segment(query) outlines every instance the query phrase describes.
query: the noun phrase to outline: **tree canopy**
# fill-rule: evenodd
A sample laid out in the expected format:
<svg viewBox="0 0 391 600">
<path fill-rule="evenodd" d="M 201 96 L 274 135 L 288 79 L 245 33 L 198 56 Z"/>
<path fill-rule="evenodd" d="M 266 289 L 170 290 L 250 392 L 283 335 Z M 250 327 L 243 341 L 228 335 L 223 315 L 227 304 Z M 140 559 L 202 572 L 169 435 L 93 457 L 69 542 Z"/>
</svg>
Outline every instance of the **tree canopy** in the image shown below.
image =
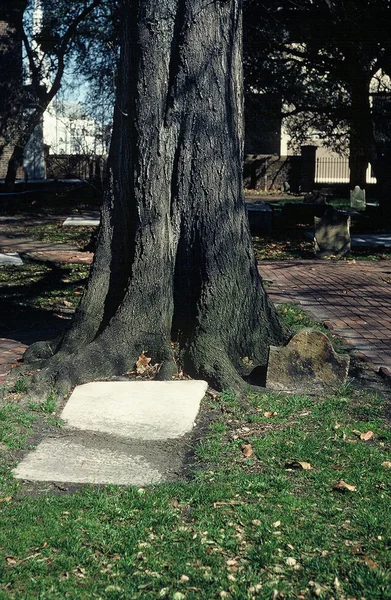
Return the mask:
<svg viewBox="0 0 391 600">
<path fill-rule="evenodd" d="M 389 34 L 391 3 L 387 0 L 377 0 L 358 3 L 352 0 L 333 1 L 329 0 L 282 0 L 278 2 L 270 0 L 261 3 L 257 0 L 245 0 L 245 64 L 246 84 L 250 89 L 281 96 L 288 127 L 295 143 L 300 145 L 310 133 L 316 132 L 326 145 L 340 152 L 350 152 L 354 179 L 360 184 L 368 162 L 370 161 L 381 178 L 379 159 L 382 151 L 378 125 L 385 110 L 384 100 L 391 96 L 391 84 L 386 76 L 391 71 L 391 40 Z M 376 101 L 379 96 L 383 99 L 383 104 Z"/>
<path fill-rule="evenodd" d="M 42 0 L 42 21 L 36 25 L 32 17 L 33 4 L 31 0 L 16 3 L 4 0 L 1 16 L 9 25 L 8 42 L 1 47 L 2 54 L 9 52 L 9 39 L 14 39 L 18 44 L 22 44 L 27 64 L 27 83 L 21 80 L 21 74 L 10 69 L 7 76 L 2 76 L 0 82 L 2 95 L 9 109 L 0 112 L 0 131 L 2 139 L 1 153 L 5 145 L 12 146 L 13 152 L 9 161 L 6 184 L 13 186 L 18 168 L 23 162 L 24 149 L 34 130 L 41 120 L 43 114 L 61 87 L 66 65 L 72 56 L 74 45 L 79 38 L 85 35 L 82 30 L 88 18 L 99 5 L 99 8 L 103 0 L 76 0 L 71 3 L 61 0 Z"/>
</svg>

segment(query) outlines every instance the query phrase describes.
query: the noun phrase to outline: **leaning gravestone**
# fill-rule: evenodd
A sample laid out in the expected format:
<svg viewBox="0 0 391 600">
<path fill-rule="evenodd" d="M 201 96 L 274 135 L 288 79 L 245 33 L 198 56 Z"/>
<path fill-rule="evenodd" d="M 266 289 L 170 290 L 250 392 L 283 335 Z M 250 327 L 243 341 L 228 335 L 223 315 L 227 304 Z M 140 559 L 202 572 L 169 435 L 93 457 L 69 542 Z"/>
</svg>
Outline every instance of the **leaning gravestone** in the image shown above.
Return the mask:
<svg viewBox="0 0 391 600">
<path fill-rule="evenodd" d="M 350 190 L 350 206 L 356 210 L 365 210 L 366 208 L 366 194 L 365 189 L 361 189 L 359 186 L 355 186 L 354 190 Z"/>
<path fill-rule="evenodd" d="M 350 227 L 351 217 L 332 208 L 328 208 L 322 218 L 314 217 L 314 229 L 315 255 L 320 258 L 326 258 L 331 256 L 340 257 L 344 256 L 349 253 L 351 248 Z"/>
<path fill-rule="evenodd" d="M 351 358 L 347 355 L 340 355 L 336 354 L 329 339 L 324 333 L 312 328 L 306 328 L 294 335 L 285 347 L 270 347 L 267 371 L 266 387 L 277 390 L 304 391 L 318 387 L 322 388 L 331 386 L 342 385 L 346 382 Z"/>
</svg>

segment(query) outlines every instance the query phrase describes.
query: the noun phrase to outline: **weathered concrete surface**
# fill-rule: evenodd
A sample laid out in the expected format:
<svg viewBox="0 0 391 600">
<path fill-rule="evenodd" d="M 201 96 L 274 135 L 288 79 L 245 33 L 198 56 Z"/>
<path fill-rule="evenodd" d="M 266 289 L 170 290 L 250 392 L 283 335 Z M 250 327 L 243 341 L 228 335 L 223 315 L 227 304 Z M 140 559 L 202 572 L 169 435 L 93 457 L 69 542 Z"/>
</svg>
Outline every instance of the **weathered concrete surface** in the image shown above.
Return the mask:
<svg viewBox="0 0 391 600">
<path fill-rule="evenodd" d="M 22 266 L 23 262 L 18 253 L 0 253 L 0 266 Z"/>
<path fill-rule="evenodd" d="M 95 227 L 100 224 L 100 220 L 99 216 L 92 215 L 94 216 L 70 216 L 63 222 L 63 226 L 67 227 L 68 226 L 80 226 L 89 227 L 87 226 Z"/>
<path fill-rule="evenodd" d="M 336 354 L 327 336 L 320 331 L 310 328 L 306 328 L 294 335 L 285 347 L 270 347 L 267 371 L 266 387 L 273 389 L 299 391 L 308 391 L 312 387 L 341 385 L 346 382 L 351 358 L 347 355 L 340 355 Z"/>
<path fill-rule="evenodd" d="M 77 387 L 60 415 L 68 423 L 56 436 L 42 441 L 37 448 L 26 456 L 14 471 L 15 478 L 33 481 L 130 485 L 144 485 L 177 479 L 182 472 L 189 449 L 189 438 L 185 435 L 192 432 L 201 401 L 207 389 L 207 383 L 203 381 L 137 382 L 96 382 Z"/>
<path fill-rule="evenodd" d="M 203 381 L 139 381 L 125 382 L 94 382 L 76 387 L 60 416 L 66 422 L 66 426 L 79 429 L 104 432 L 133 439 L 154 440 L 178 438 L 191 431 L 198 413 L 201 400 L 207 389 L 207 383 Z"/>
<path fill-rule="evenodd" d="M 143 456 L 137 453 L 133 454 L 126 448 L 107 447 L 94 444 L 89 444 L 84 440 L 76 440 L 70 438 L 49 439 L 42 441 L 35 450 L 29 453 L 14 471 L 14 476 L 18 479 L 22 479 L 30 481 L 45 481 L 100 484 L 137 485 L 145 485 L 160 482 L 163 478 L 163 473 L 156 468 Z"/>
</svg>

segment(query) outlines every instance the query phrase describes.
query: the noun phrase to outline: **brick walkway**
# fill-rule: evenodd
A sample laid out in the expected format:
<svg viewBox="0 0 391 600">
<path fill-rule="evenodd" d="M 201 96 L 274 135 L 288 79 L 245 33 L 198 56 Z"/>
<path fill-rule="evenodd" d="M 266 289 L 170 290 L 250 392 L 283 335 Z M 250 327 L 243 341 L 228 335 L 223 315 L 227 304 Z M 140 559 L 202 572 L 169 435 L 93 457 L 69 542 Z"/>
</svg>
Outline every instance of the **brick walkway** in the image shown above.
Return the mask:
<svg viewBox="0 0 391 600">
<path fill-rule="evenodd" d="M 11 368 L 20 361 L 25 351 L 30 344 L 36 341 L 51 339 L 58 335 L 67 322 L 50 314 L 44 314 L 26 309 L 13 311 L 11 307 L 7 307 L 9 314 L 3 315 L 3 326 L 0 332 L 0 385 L 5 379 Z M 32 240 L 27 237 L 18 236 L 7 230 L 14 225 L 19 225 L 23 220 L 23 227 L 27 236 L 29 228 L 44 222 L 53 223 L 62 222 L 65 217 L 48 217 L 36 219 L 21 217 L 0 217 L 0 252 L 16 252 L 20 254 L 43 262 L 64 263 L 91 263 L 94 254 L 87 252 L 80 252 L 75 246 L 64 244 L 51 244 Z M 7 324 L 4 330 L 4 320 Z"/>
<path fill-rule="evenodd" d="M 389 376 L 391 375 L 391 261 L 328 261 L 288 260 L 286 261 L 262 261 L 259 266 L 260 273 L 266 281 L 272 282 L 267 292 L 274 303 L 291 303 L 298 304 L 314 319 L 324 321 L 330 330 L 355 349 L 358 355 L 365 359 L 376 369 Z"/>
</svg>

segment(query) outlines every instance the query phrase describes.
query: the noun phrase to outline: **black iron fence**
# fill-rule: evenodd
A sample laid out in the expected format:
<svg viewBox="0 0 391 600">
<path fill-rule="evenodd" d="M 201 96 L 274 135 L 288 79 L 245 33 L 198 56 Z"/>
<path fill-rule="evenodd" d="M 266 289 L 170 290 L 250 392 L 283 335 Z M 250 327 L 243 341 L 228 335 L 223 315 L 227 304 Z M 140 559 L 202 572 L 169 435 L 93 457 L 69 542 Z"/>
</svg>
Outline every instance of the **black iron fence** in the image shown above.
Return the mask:
<svg viewBox="0 0 391 600">
<path fill-rule="evenodd" d="M 316 159 L 315 183 L 323 183 L 327 184 L 340 183 L 349 183 L 350 177 L 349 159 L 342 157 L 320 157 Z M 376 179 L 373 175 L 372 169 L 370 164 L 368 164 L 366 179 L 367 184 L 376 184 Z"/>
<path fill-rule="evenodd" d="M 77 179 L 90 181 L 102 179 L 104 176 L 106 168 L 106 159 L 101 156 L 79 155 L 70 155 L 61 154 L 57 155 L 48 155 L 46 158 L 46 177 L 49 179 Z"/>
</svg>

